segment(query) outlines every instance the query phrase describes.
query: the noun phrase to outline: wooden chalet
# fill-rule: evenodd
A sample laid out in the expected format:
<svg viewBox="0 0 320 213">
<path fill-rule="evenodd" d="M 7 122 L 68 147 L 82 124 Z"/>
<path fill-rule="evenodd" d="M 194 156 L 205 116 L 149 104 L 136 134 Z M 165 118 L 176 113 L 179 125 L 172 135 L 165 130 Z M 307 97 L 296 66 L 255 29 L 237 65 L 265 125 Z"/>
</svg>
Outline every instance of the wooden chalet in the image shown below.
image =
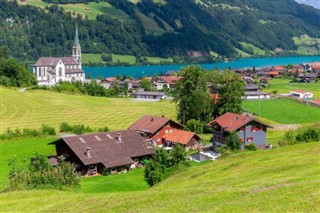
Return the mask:
<svg viewBox="0 0 320 213">
<path fill-rule="evenodd" d="M 76 170 L 82 175 L 89 176 L 98 174 L 115 173 L 137 167 L 143 160 L 152 156 L 155 151 L 155 146 L 134 130 L 120 130 L 122 131 L 117 131 L 80 135 L 64 137 L 52 143 L 56 148 L 56 152 L 58 156 L 62 156 L 67 161 L 76 165 Z"/>
</svg>

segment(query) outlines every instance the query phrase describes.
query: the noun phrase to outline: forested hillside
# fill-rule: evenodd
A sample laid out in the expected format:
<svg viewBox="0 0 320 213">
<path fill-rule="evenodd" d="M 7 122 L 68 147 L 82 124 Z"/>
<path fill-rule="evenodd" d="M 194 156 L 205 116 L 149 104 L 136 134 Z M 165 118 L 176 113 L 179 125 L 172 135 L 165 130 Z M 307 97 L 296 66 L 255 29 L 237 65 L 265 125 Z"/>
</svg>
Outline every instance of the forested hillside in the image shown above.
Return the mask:
<svg viewBox="0 0 320 213">
<path fill-rule="evenodd" d="M 42 56 L 71 55 L 70 48 L 73 41 L 75 24 L 79 25 L 79 34 L 83 53 L 103 53 L 126 54 L 138 56 L 150 56 L 173 57 L 175 62 L 187 61 L 194 58 L 200 61 L 209 61 L 226 57 L 230 58 L 247 56 L 280 55 L 290 55 L 301 54 L 294 39 L 306 35 L 312 38 L 320 38 L 320 11 L 309 6 L 301 5 L 292 0 L 188 0 L 143 0 L 139 1 L 117 0 L 96 1 L 86 0 L 27 0 L 23 2 L 12 0 L 1 0 L 0 5 L 0 44 L 9 47 L 10 55 L 24 61 L 29 60 L 33 61 Z M 319 40 L 315 39 L 315 43 L 309 44 L 313 50 L 307 53 L 319 53 Z"/>
</svg>

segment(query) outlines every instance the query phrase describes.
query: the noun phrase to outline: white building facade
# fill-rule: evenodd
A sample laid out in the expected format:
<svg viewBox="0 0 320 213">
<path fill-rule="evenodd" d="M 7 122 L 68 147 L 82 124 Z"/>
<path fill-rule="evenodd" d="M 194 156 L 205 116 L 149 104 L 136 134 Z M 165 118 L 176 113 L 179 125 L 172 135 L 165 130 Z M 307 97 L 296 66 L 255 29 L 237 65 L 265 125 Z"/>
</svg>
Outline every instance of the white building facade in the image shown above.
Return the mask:
<svg viewBox="0 0 320 213">
<path fill-rule="evenodd" d="M 74 44 L 72 48 L 72 57 L 42 57 L 34 64 L 33 68 L 33 72 L 36 77 L 39 86 L 53 86 L 62 81 L 80 81 L 85 82 L 85 73 L 82 69 L 81 60 L 81 47 L 79 43 L 78 34 L 78 30 L 76 26 L 75 39 Z"/>
</svg>

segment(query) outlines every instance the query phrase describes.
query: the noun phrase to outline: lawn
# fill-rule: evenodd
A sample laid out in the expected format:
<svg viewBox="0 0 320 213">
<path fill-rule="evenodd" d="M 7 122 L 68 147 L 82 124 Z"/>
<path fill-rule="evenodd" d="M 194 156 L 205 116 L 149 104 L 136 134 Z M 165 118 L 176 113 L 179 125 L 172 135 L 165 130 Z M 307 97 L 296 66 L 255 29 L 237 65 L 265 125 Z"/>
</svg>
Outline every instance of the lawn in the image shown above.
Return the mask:
<svg viewBox="0 0 320 213">
<path fill-rule="evenodd" d="M 301 37 L 293 37 L 293 40 L 298 47 L 297 53 L 303 55 L 319 55 L 319 50 L 315 47 L 320 44 L 320 39 L 318 38 L 313 38 L 306 35 L 302 35 Z"/>
<path fill-rule="evenodd" d="M 320 81 L 319 81 L 316 83 L 290 83 L 290 79 L 274 79 L 270 81 L 271 87 L 267 89 L 263 89 L 263 91 L 268 92 L 272 92 L 273 90 L 277 90 L 278 94 L 288 94 L 290 91 L 298 89 L 303 90 L 310 92 L 311 92 L 314 94 L 314 98 L 320 99 Z"/>
<path fill-rule="evenodd" d="M 55 127 L 58 131 L 58 127 L 61 122 L 67 122 L 70 124 L 84 124 L 94 128 L 108 126 L 110 130 L 114 130 L 125 129 L 139 118 L 146 114 L 156 115 L 160 116 L 163 114 L 169 118 L 175 119 L 176 112 L 174 103 L 169 101 L 147 102 L 135 101 L 131 99 L 95 97 L 80 95 L 71 95 L 41 90 L 30 90 L 23 92 L 0 87 L 1 103 L 0 107 L 1 125 L 0 132 L 3 132 L 9 128 L 13 129 L 18 128 L 40 128 L 43 123 Z"/>
<path fill-rule="evenodd" d="M 308 143 L 262 151 L 240 153 L 198 166 L 192 166 L 188 170 L 169 178 L 158 185 L 147 190 L 127 192 L 93 193 L 89 195 L 81 192 L 44 190 L 25 191 L 5 193 L 0 194 L 0 207 L 2 211 L 15 212 L 75 212 L 93 212 L 102 212 L 106 211 L 115 212 L 242 212 L 317 212 L 320 207 L 320 178 L 320 143 Z M 98 181 L 97 188 L 102 185 Z M 121 174 L 114 177 L 122 178 Z"/>
<path fill-rule="evenodd" d="M 89 64 L 89 62 L 94 63 L 104 63 L 106 62 L 102 61 L 101 56 L 101 54 L 82 53 L 82 63 L 85 64 Z"/>
<path fill-rule="evenodd" d="M 131 64 L 131 65 L 136 63 L 136 57 L 132 55 L 122 55 L 112 54 L 112 61 L 115 63 L 119 62 L 123 62 L 126 63 Z"/>
<path fill-rule="evenodd" d="M 319 122 L 320 114 L 320 109 L 316 107 L 304 105 L 298 103 L 294 100 L 288 99 L 273 99 L 271 100 L 249 101 L 243 101 L 243 108 L 247 111 L 251 112 L 266 119 L 267 123 L 274 124 L 278 123 L 281 124 L 305 124 L 310 123 Z"/>
<path fill-rule="evenodd" d="M 243 47 L 244 48 L 247 50 L 251 50 L 253 51 L 255 55 L 265 55 L 265 51 L 257 47 L 252 44 L 245 42 L 240 42 L 240 43 Z"/>
</svg>

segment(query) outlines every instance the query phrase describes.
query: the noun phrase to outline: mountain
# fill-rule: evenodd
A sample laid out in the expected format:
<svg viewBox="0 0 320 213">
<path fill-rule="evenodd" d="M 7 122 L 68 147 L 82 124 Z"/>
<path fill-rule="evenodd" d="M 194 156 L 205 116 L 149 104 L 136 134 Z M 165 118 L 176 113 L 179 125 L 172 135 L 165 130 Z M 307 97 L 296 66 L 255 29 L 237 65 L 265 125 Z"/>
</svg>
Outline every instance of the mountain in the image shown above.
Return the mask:
<svg viewBox="0 0 320 213">
<path fill-rule="evenodd" d="M 320 11 L 309 6 L 299 4 L 293 0 L 272 1 L 268 0 L 145 0 L 138 1 L 118 0 L 99 1 L 81 0 L 45 0 L 36 4 L 32 1 L 21 2 L 4 0 L 0 4 L 0 36 L 0 45 L 5 45 L 9 47 L 11 55 L 22 60 L 35 60 L 41 56 L 69 55 L 73 40 L 74 26 L 78 23 L 81 46 L 84 53 L 112 53 L 130 55 L 134 55 L 138 57 L 147 56 L 173 57 L 174 62 L 193 61 L 208 61 L 217 59 L 250 56 L 294 55 L 303 53 L 298 49 L 298 38 L 316 38 L 310 47 L 313 53 L 319 53 L 320 39 Z M 91 14 L 96 11 L 95 17 Z M 300 43 L 307 44 L 302 41 Z"/>
<path fill-rule="evenodd" d="M 318 0 L 296 0 L 296 2 L 303 4 L 312 6 L 318 9 L 320 9 L 320 1 Z"/>
</svg>

